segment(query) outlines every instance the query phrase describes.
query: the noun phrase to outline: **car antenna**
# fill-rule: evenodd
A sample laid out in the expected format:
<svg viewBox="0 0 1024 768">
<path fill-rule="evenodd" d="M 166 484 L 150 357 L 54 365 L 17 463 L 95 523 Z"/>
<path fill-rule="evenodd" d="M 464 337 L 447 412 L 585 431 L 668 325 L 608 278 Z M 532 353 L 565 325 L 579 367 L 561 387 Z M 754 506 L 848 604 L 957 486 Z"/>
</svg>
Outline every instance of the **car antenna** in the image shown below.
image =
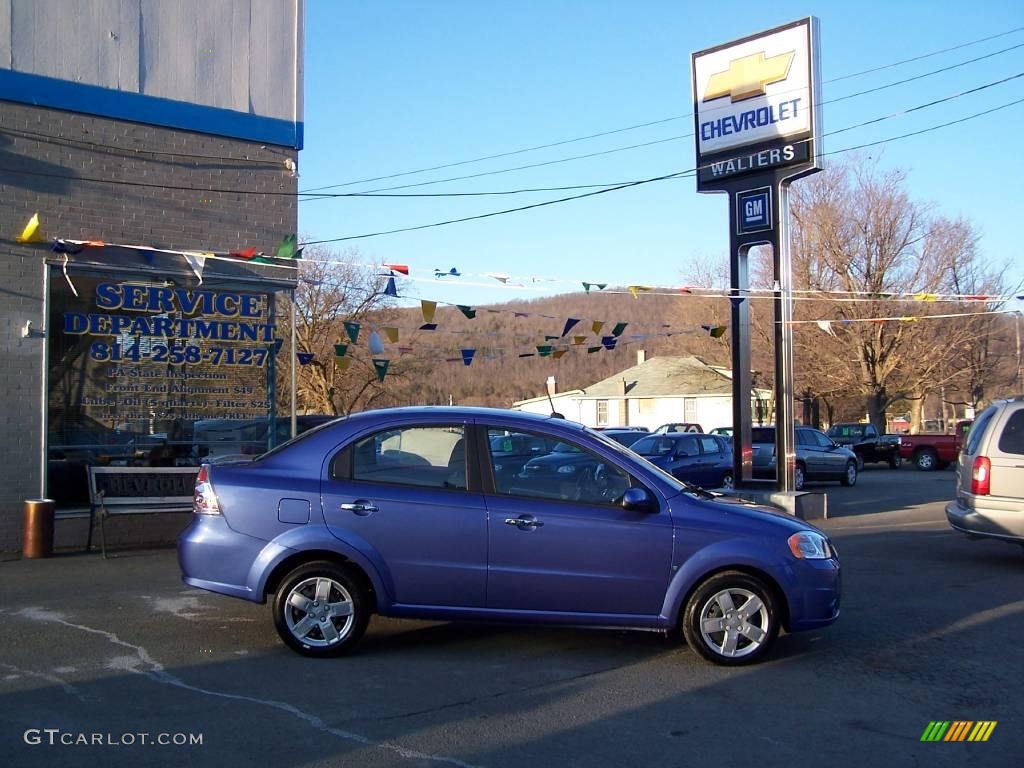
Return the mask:
<svg viewBox="0 0 1024 768">
<path fill-rule="evenodd" d="M 550 417 L 553 418 L 565 419 L 565 416 L 559 412 L 556 411 L 551 394 L 550 388 L 545 386 L 546 393 L 548 398 L 551 409 L 551 413 Z"/>
</svg>

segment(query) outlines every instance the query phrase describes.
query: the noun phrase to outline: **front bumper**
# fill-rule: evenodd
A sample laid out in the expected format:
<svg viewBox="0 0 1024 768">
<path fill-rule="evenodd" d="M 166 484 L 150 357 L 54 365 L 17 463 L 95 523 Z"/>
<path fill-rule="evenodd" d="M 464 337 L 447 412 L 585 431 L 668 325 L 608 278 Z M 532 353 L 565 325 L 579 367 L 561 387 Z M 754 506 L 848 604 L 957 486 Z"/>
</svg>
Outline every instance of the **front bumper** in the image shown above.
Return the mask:
<svg viewBox="0 0 1024 768">
<path fill-rule="evenodd" d="M 953 500 L 946 505 L 945 510 L 947 520 L 952 528 L 972 536 L 995 538 L 1013 542 L 1024 543 L 1024 513 L 1001 509 L 985 509 L 969 508 L 962 506 L 958 500 Z"/>
<path fill-rule="evenodd" d="M 789 609 L 789 619 L 786 629 L 791 632 L 802 631 L 823 627 L 832 623 L 839 617 L 842 587 L 841 568 L 836 558 L 825 560 L 799 560 L 792 566 L 790 587 L 788 591 Z"/>
</svg>

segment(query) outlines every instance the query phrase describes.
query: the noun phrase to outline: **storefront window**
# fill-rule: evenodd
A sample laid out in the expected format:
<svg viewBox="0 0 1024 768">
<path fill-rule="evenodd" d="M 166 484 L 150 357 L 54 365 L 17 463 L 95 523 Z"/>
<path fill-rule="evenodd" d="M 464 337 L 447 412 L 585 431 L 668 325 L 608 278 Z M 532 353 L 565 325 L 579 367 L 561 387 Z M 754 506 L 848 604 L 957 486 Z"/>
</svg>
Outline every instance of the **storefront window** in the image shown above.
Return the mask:
<svg viewBox="0 0 1024 768">
<path fill-rule="evenodd" d="M 273 294 L 188 281 L 184 279 L 122 278 L 86 271 L 66 277 L 60 268 L 51 268 L 47 343 L 48 355 L 47 419 L 48 493 L 62 508 L 87 505 L 86 466 L 193 466 L 210 457 L 259 454 L 271 447 L 277 432 L 269 427 L 274 409 L 274 366 L 279 343 L 276 339 Z"/>
</svg>

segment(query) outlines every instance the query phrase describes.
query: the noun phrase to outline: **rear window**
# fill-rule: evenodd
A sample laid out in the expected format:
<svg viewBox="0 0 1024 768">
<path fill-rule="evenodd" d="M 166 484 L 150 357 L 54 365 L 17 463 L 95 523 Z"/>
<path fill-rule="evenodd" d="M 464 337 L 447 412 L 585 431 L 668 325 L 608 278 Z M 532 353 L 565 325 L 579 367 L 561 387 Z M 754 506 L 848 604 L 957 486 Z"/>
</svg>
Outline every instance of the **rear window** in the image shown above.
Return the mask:
<svg viewBox="0 0 1024 768">
<path fill-rule="evenodd" d="M 1006 453 L 1020 455 L 1024 455 L 1024 409 L 1019 409 L 1011 414 L 1004 427 L 998 443 L 998 447 L 1001 452 Z"/>
<path fill-rule="evenodd" d="M 775 441 L 775 432 L 774 428 L 753 428 L 751 432 L 751 439 L 752 443 L 768 443 L 773 444 Z"/>
<path fill-rule="evenodd" d="M 964 450 L 965 454 L 971 456 L 976 455 L 983 437 L 998 410 L 995 406 L 989 406 L 974 423 L 972 429 L 968 434 L 968 438 Z"/>
</svg>

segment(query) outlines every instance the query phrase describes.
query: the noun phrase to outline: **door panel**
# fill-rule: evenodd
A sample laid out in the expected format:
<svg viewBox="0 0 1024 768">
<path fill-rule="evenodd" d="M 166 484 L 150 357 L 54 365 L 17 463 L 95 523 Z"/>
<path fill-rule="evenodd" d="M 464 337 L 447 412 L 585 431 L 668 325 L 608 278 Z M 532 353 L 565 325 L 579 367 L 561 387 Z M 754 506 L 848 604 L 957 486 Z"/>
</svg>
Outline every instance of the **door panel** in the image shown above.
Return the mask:
<svg viewBox="0 0 1024 768">
<path fill-rule="evenodd" d="M 672 547 L 672 526 L 668 514 L 627 511 L 619 507 L 604 507 L 553 501 L 488 495 L 489 529 L 488 608 L 527 610 L 653 615 L 660 613 L 670 575 Z M 517 519 L 527 515 L 542 526 L 532 527 L 505 524 L 505 519 Z"/>
<path fill-rule="evenodd" d="M 360 439 L 332 462 L 330 476 L 324 481 L 322 497 L 325 521 L 333 534 L 351 541 L 385 563 L 394 601 L 401 604 L 482 607 L 486 600 L 487 516 L 482 493 L 466 489 L 467 470 L 464 425 L 416 425 L 395 427 Z"/>
</svg>

